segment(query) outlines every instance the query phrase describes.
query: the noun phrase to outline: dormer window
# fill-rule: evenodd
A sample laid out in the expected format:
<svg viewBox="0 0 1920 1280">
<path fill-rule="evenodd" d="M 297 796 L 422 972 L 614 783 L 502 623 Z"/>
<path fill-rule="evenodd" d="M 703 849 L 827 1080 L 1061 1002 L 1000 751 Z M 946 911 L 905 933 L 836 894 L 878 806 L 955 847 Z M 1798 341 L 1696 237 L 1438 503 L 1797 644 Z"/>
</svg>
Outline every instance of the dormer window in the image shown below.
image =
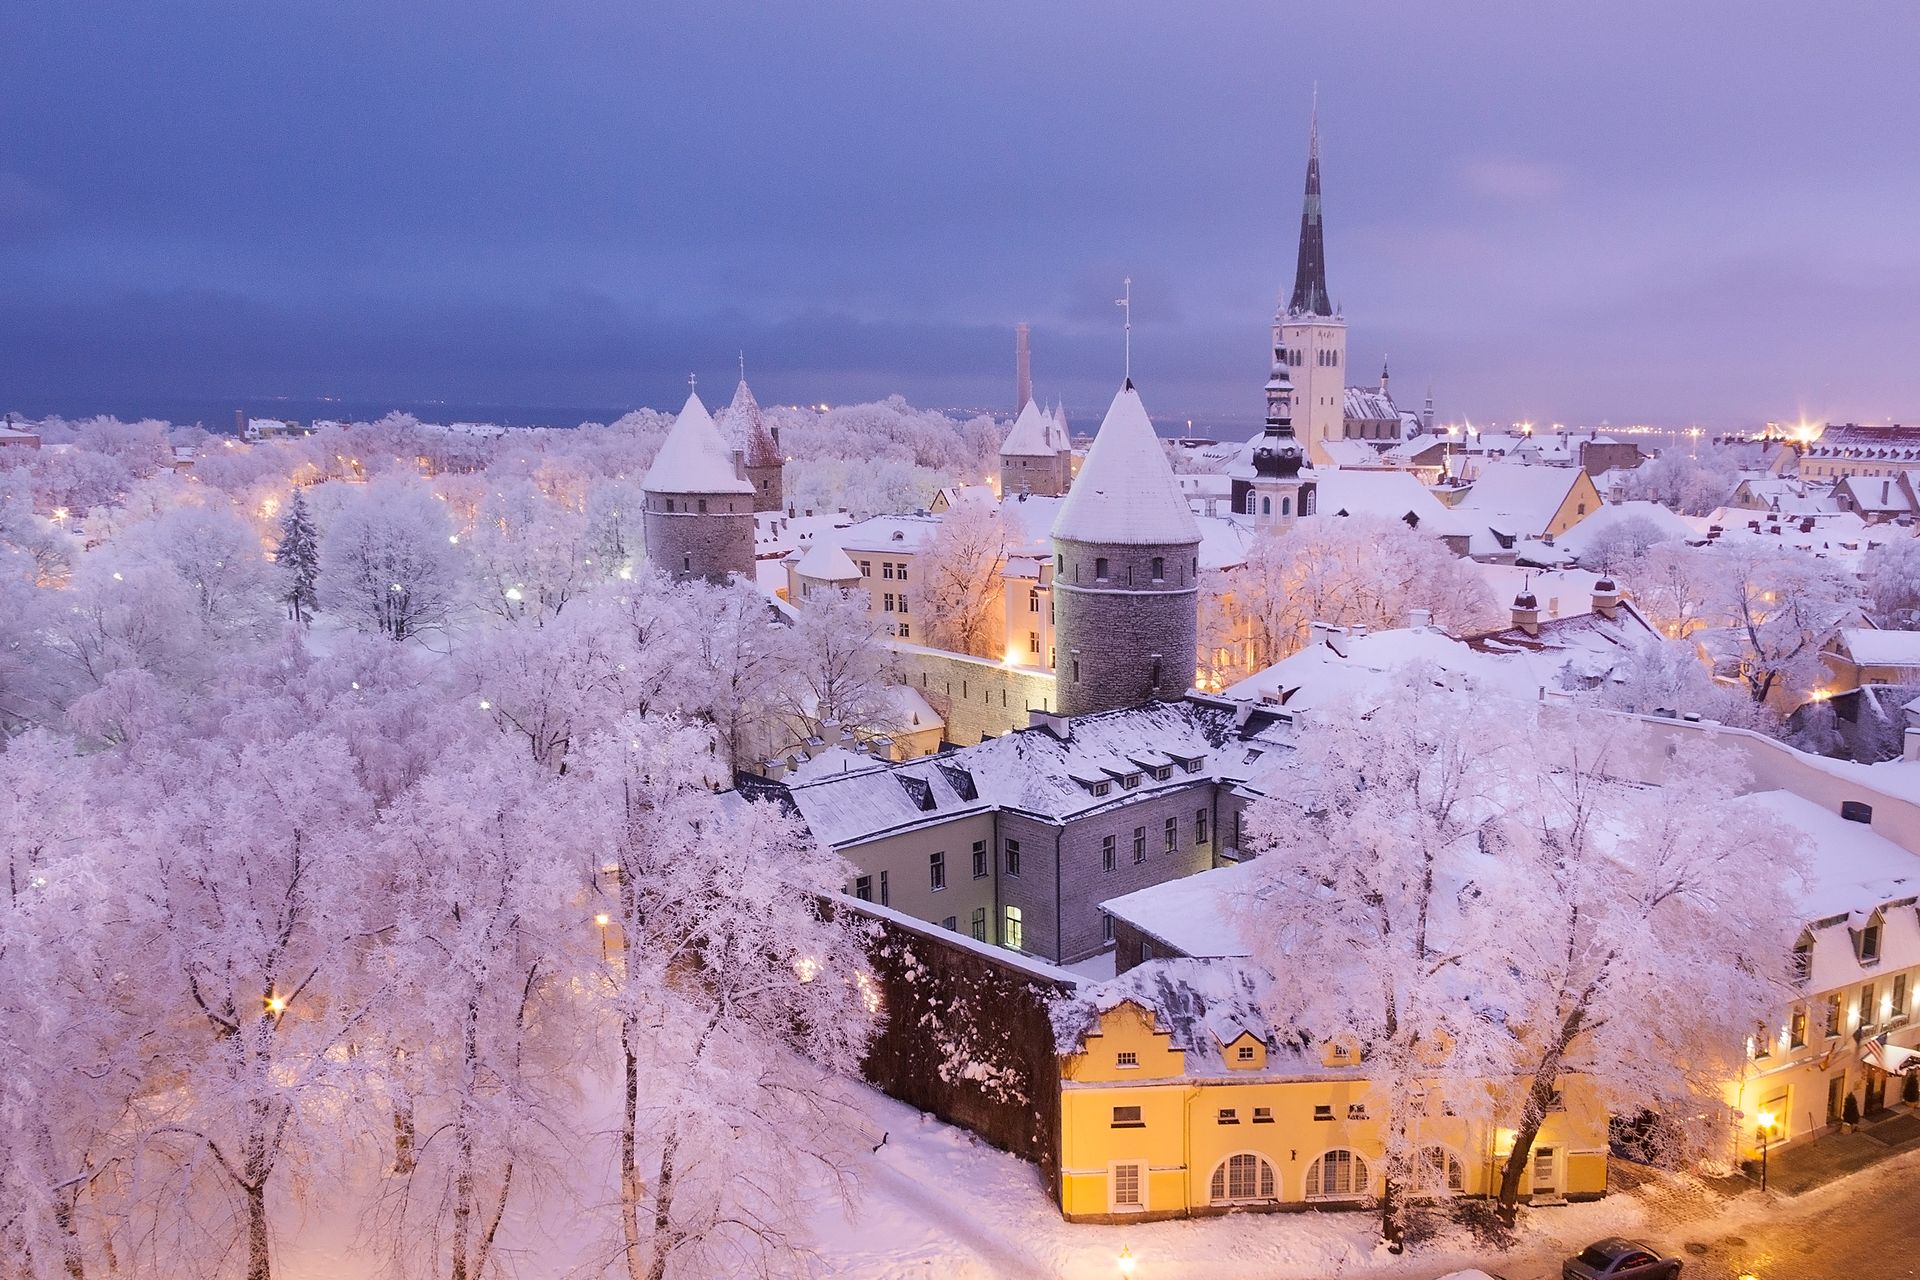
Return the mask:
<svg viewBox="0 0 1920 1280">
<path fill-rule="evenodd" d="M 1123 775 L 1121 780 L 1124 789 L 1135 789 L 1141 784 L 1142 776 L 1139 772 L 1131 772 Z"/>
<path fill-rule="evenodd" d="M 1111 789 L 1111 783 L 1103 781 L 1091 784 L 1090 789 L 1091 794 L 1095 796 L 1105 796 L 1109 794 Z"/>
<path fill-rule="evenodd" d="M 1240 1045 L 1236 1051 L 1236 1057 L 1239 1062 L 1250 1063 L 1255 1060 L 1256 1050 L 1252 1045 Z"/>
<path fill-rule="evenodd" d="M 1161 766 L 1152 770 L 1153 777 L 1157 780 L 1163 781 L 1169 779 L 1172 771 L 1170 766 Z"/>
<path fill-rule="evenodd" d="M 1810 979 L 1813 941 L 1810 935 L 1803 935 L 1794 947 L 1792 957 L 1792 974 L 1795 983 L 1804 984 Z"/>
<path fill-rule="evenodd" d="M 1879 912 L 1875 911 L 1858 926 L 1849 928 L 1858 962 L 1865 967 L 1877 964 L 1881 960 L 1882 918 Z"/>
</svg>

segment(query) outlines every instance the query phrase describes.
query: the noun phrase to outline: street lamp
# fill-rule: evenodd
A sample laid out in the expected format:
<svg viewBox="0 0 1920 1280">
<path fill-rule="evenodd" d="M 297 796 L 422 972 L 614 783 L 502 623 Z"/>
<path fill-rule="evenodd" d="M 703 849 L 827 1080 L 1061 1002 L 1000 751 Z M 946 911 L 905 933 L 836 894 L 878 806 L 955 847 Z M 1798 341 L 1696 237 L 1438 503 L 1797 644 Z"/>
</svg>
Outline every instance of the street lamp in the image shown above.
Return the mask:
<svg viewBox="0 0 1920 1280">
<path fill-rule="evenodd" d="M 1117 1265 L 1122 1277 L 1133 1277 L 1137 1263 L 1129 1248 L 1124 1245 L 1117 1259 Z"/>
<path fill-rule="evenodd" d="M 1768 1188 L 1768 1153 L 1771 1137 L 1771 1132 L 1778 1120 L 1774 1112 L 1763 1109 L 1758 1114 L 1757 1118 L 1761 1141 L 1762 1153 L 1762 1170 L 1761 1188 L 1764 1193 Z"/>
</svg>

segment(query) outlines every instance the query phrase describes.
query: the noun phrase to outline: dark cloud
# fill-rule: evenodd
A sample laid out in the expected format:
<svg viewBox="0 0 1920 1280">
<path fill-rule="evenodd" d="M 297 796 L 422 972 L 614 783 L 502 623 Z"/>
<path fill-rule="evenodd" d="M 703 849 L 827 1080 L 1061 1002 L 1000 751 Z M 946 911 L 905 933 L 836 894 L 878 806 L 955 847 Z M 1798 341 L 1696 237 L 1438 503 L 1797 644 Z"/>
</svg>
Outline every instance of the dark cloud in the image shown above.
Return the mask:
<svg viewBox="0 0 1920 1280">
<path fill-rule="evenodd" d="M 325 6 L 108 4 L 10 7 L 1 15 L 0 400 L 277 395 L 571 406 L 674 402 L 690 368 L 721 376 L 743 347 L 769 399 L 834 401 L 898 390 L 925 403 L 1005 405 L 1013 322 L 1033 323 L 1040 384 L 1088 413 L 1103 404 L 1119 369 L 1118 282 L 1136 280 L 1136 369 L 1154 411 L 1174 417 L 1255 413 L 1271 307 L 1290 278 L 1309 85 L 1320 82 L 1331 283 L 1349 316 L 1354 369 L 1391 350 L 1400 388 L 1435 382 L 1442 405 L 1485 416 L 1741 421 L 1817 403 L 1860 417 L 1920 413 L 1911 293 L 1920 258 L 1910 225 L 1920 198 L 1920 100 L 1904 89 L 1915 20 L 1898 5 L 1626 1 L 1589 10 L 1500 0 L 1470 9 L 1383 0 L 1309 10 L 1241 0 L 1162 6 L 975 0 L 957 7 L 856 0 L 799 9 L 728 0 L 595 0 L 537 8 L 501 0 L 341 0 Z"/>
</svg>

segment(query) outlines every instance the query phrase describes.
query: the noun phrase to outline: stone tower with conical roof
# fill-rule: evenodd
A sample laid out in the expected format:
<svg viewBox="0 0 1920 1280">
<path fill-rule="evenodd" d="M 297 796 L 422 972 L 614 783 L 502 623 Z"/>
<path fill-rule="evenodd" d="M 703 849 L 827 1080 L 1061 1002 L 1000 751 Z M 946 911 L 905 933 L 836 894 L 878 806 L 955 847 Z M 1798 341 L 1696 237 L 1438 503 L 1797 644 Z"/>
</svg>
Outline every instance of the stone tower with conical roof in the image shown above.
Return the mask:
<svg viewBox="0 0 1920 1280">
<path fill-rule="evenodd" d="M 698 396 L 691 393 L 642 483 L 646 548 L 648 561 L 677 580 L 704 579 L 723 583 L 729 574 L 752 575 L 754 563 L 754 487 L 739 472 L 728 444 Z"/>
<path fill-rule="evenodd" d="M 1027 494 L 1039 496 L 1058 496 L 1066 493 L 1071 479 L 1071 445 L 1061 418 L 1041 407 L 1038 401 L 1030 398 L 1022 408 L 999 451 L 1000 491 L 1005 496 Z"/>
<path fill-rule="evenodd" d="M 1295 386 L 1293 423 L 1313 464 L 1324 465 L 1332 461 L 1326 442 L 1345 437 L 1346 326 L 1343 318 L 1331 302 L 1327 285 L 1316 106 L 1310 126 L 1309 152 L 1294 286 L 1289 302 L 1277 310 L 1273 325 L 1274 360 L 1287 362 Z"/>
<path fill-rule="evenodd" d="M 784 509 L 783 458 L 776 433 L 766 423 L 764 414 L 742 376 L 730 405 L 721 414 L 722 431 L 739 459 L 741 473 L 753 487 L 753 511 L 758 512 L 776 512 Z"/>
<path fill-rule="evenodd" d="M 1183 697 L 1196 674 L 1197 580 L 1200 530 L 1178 489 L 1164 449 L 1130 379 L 1113 401 L 1053 524 L 1057 707 L 1065 715 L 1079 715 Z"/>
</svg>

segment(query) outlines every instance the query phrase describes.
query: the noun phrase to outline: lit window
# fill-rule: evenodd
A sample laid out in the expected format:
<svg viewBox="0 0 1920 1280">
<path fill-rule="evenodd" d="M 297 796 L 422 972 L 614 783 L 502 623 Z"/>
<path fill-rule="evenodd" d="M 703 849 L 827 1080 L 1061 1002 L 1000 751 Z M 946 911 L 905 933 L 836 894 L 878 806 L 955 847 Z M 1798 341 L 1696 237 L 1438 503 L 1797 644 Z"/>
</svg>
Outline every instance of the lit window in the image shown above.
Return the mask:
<svg viewBox="0 0 1920 1280">
<path fill-rule="evenodd" d="M 1022 911 L 1020 907 L 1008 906 L 1005 910 L 1003 928 L 1003 944 L 1010 949 L 1017 950 L 1023 949 L 1024 939 Z"/>
<path fill-rule="evenodd" d="M 1129 1069 L 1138 1068 L 1139 1064 L 1136 1051 L 1118 1051 L 1116 1055 L 1116 1067 Z"/>
<path fill-rule="evenodd" d="M 1363 1158 L 1349 1150 L 1337 1149 L 1326 1153 L 1309 1166 L 1305 1194 L 1307 1199 L 1352 1198 L 1366 1196 L 1370 1182 L 1369 1170 Z"/>
</svg>

